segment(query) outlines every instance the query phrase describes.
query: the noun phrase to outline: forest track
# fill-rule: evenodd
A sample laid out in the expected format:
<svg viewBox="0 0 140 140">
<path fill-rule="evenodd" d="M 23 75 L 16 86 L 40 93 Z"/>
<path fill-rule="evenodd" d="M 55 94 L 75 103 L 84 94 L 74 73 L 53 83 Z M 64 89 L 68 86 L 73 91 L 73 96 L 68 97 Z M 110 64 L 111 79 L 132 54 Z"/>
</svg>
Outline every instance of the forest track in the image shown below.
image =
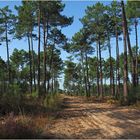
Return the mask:
<svg viewBox="0 0 140 140">
<path fill-rule="evenodd" d="M 92 138 L 99 139 L 104 138 L 108 139 L 117 138 L 128 138 L 132 139 L 136 138 L 140 138 L 140 110 L 138 110 L 126 107 L 121 107 L 110 105 L 106 103 L 101 103 L 95 102 L 91 103 L 87 102 L 83 99 L 80 97 L 64 96 L 63 108 L 62 110 L 57 112 L 57 114 L 56 118 L 50 127 L 46 127 L 46 128 L 43 133 L 43 138 L 55 138 L 66 139 L 70 138 L 77 139 L 75 138 L 86 139 L 94 139 Z"/>
</svg>

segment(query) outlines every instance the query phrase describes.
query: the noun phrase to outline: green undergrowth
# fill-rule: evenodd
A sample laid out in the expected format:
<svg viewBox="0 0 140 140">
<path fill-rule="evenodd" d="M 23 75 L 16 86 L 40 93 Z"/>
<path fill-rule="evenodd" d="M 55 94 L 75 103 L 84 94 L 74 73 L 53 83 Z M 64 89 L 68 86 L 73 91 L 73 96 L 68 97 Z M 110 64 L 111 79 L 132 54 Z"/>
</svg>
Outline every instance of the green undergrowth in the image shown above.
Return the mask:
<svg viewBox="0 0 140 140">
<path fill-rule="evenodd" d="M 48 123 L 54 119 L 55 119 L 55 112 L 61 108 L 61 103 L 63 98 L 58 94 L 50 94 L 45 97 L 39 97 L 37 93 L 22 95 L 24 94 L 19 94 L 13 93 L 15 94 L 5 94 L 1 95 L 0 100 L 0 138 L 14 138 L 12 139 L 21 138 L 40 138 L 42 132 Z"/>
<path fill-rule="evenodd" d="M 61 94 L 49 94 L 51 95 L 47 95 L 44 100 L 44 106 L 48 109 L 53 111 L 57 110 L 61 108 L 62 98 L 60 95 Z"/>
<path fill-rule="evenodd" d="M 40 113 L 47 113 L 49 111 L 53 111 L 59 109 L 61 107 L 62 97 L 61 98 L 60 94 L 49 94 L 44 97 L 39 97 L 37 93 L 35 92 L 31 94 L 24 94 L 26 95 L 14 93 L 15 94 L 4 94 L 0 96 L 0 115 L 5 115 L 12 112 L 17 115 L 18 114 L 35 114 L 33 115 Z"/>
</svg>

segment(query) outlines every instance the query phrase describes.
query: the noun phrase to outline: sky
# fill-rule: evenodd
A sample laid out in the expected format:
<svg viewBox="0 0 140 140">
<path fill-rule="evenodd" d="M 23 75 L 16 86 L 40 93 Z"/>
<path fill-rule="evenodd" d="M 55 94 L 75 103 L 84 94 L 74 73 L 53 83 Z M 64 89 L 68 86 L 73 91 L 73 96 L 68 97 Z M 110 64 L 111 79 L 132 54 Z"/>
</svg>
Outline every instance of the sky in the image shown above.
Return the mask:
<svg viewBox="0 0 140 140">
<path fill-rule="evenodd" d="M 63 12 L 62 13 L 67 16 L 69 17 L 73 16 L 74 18 L 74 22 L 69 26 L 62 29 L 62 31 L 70 40 L 72 36 L 82 28 L 82 25 L 79 20 L 81 18 L 85 15 L 85 10 L 87 6 L 90 6 L 96 3 L 98 1 L 93 1 L 95 0 L 89 1 L 90 0 L 85 1 L 81 0 L 82 1 L 71 0 L 73 1 L 63 1 L 64 4 L 65 2 L 65 7 Z M 11 55 L 14 49 L 15 48 L 19 49 L 23 49 L 28 50 L 28 45 L 26 40 L 25 39 L 21 40 L 12 40 L 10 44 L 9 45 L 9 50 Z M 16 1 L 10 0 L 12 1 L 5 0 L 7 1 L 2 1 L 0 0 L 0 8 L 1 8 L 8 5 L 11 10 L 15 13 L 14 7 L 15 5 L 19 6 L 21 3 L 21 1 Z M 7 56 L 6 53 L 6 48 L 4 42 L 0 47 L 0 56 L 4 59 L 6 60 Z M 115 43 L 115 39 L 112 39 L 111 42 L 112 50 L 112 54 L 115 58 L 116 56 Z M 135 45 L 135 37 L 134 30 L 133 30 L 130 35 L 132 47 L 133 46 Z M 66 58 L 68 55 L 66 52 L 62 51 L 61 52 L 61 56 L 63 60 L 66 60 Z M 120 52 L 123 52 L 123 41 L 121 41 L 119 42 Z M 103 51 L 102 53 L 102 57 L 107 58 L 108 56 L 108 51 Z M 107 1 L 103 0 L 99 2 L 101 2 L 105 4 L 106 5 L 110 4 L 111 1 Z M 37 42 L 34 42 L 34 49 L 37 50 Z M 61 82 L 61 88 L 64 86 L 62 86 L 63 81 L 63 77 L 62 75 Z M 138 33 L 140 32 L 140 28 L 138 28 Z M 139 40 L 139 45 L 140 43 L 140 38 Z"/>
</svg>

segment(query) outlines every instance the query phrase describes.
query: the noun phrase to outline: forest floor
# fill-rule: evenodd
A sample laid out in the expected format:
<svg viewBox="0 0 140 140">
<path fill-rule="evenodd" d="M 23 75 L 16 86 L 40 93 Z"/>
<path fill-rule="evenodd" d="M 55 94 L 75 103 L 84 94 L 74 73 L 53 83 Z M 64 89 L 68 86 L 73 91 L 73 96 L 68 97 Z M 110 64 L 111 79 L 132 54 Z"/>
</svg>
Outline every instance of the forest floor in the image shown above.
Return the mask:
<svg viewBox="0 0 140 140">
<path fill-rule="evenodd" d="M 109 104 L 104 102 L 104 103 L 95 100 L 90 102 L 80 97 L 66 96 L 64 96 L 64 100 L 63 102 L 62 109 L 56 112 L 55 115 L 56 115 L 55 119 L 50 122 L 50 124 L 47 124 L 42 134 L 43 139 L 44 138 L 60 138 L 64 139 L 73 138 L 90 139 L 94 138 L 97 139 L 104 138 L 108 139 L 113 138 L 127 138 L 131 139 L 136 138 L 140 138 L 140 110 L 135 108 L 133 108 L 126 106 L 118 106 Z"/>
</svg>

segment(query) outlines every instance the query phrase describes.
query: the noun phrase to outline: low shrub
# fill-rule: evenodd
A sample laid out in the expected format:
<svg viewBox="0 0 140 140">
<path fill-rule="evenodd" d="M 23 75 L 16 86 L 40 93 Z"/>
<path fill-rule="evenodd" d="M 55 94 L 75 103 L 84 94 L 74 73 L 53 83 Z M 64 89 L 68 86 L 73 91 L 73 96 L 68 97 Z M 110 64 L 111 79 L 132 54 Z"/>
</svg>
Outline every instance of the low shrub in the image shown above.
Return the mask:
<svg viewBox="0 0 140 140">
<path fill-rule="evenodd" d="M 47 109 L 54 110 L 58 109 L 60 107 L 62 100 L 60 96 L 60 94 L 50 94 L 46 96 L 44 100 L 44 105 Z"/>
<path fill-rule="evenodd" d="M 37 90 L 36 93 L 34 90 L 34 92 L 26 94 L 25 96 L 29 99 L 29 98 L 36 99 L 39 97 Z"/>
<path fill-rule="evenodd" d="M 137 101 L 137 97 L 135 93 L 129 93 L 127 97 L 126 96 L 126 100 L 124 96 L 121 96 L 119 99 L 120 106 L 121 105 L 132 105 L 136 103 Z"/>
<path fill-rule="evenodd" d="M 42 131 L 40 128 L 36 127 L 35 123 L 32 123 L 34 122 L 30 119 L 32 118 L 28 118 L 24 117 L 14 119 L 14 118 L 9 117 L 7 120 L 0 125 L 0 138 L 8 138 L 12 139 L 19 138 L 39 138 L 40 135 Z"/>
<path fill-rule="evenodd" d="M 21 94 L 18 94 L 14 93 L 12 94 L 3 94 L 0 99 L 0 114 L 6 114 L 10 112 L 18 113 L 20 110 L 21 105 L 22 107 L 23 99 L 22 101 L 23 98 Z"/>
<path fill-rule="evenodd" d="M 17 94 L 21 93 L 21 89 L 19 85 L 17 84 L 10 84 L 8 90 L 9 91 L 6 93 L 12 94 Z"/>
</svg>

